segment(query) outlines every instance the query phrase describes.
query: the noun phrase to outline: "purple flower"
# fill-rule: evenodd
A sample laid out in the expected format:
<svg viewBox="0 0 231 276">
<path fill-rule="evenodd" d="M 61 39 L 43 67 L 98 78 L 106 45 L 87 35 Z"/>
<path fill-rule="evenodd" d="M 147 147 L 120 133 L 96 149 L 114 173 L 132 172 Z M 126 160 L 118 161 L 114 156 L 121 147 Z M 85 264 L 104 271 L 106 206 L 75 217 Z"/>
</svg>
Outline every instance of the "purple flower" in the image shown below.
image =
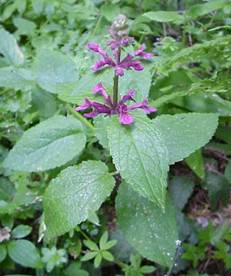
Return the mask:
<svg viewBox="0 0 231 276">
<path fill-rule="evenodd" d="M 123 37 L 125 38 L 115 39 L 109 41 L 109 44 L 113 50 L 113 52 L 114 58 L 110 57 L 107 52 L 102 49 L 99 44 L 95 43 L 92 42 L 87 45 L 90 50 L 98 54 L 103 58 L 99 60 L 92 66 L 92 71 L 96 72 L 106 67 L 113 67 L 117 76 L 123 76 L 124 74 L 124 70 L 133 69 L 137 71 L 140 71 L 144 69 L 142 65 L 140 60 L 137 60 L 137 58 L 150 59 L 154 56 L 153 55 L 144 51 L 145 50 L 145 46 L 146 45 L 142 44 L 139 49 L 134 52 L 133 54 L 128 54 L 121 62 L 120 59 L 120 51 L 119 49 L 123 46 L 127 45 L 133 41 L 133 39 L 129 37 Z"/>
<path fill-rule="evenodd" d="M 123 37 L 118 39 L 110 39 L 112 40 L 108 41 L 108 45 L 110 46 L 112 50 L 115 50 L 119 48 L 120 47 L 128 46 L 130 44 L 134 42 L 134 38 L 132 37 L 131 37 L 125 36 L 127 37 Z"/>
<path fill-rule="evenodd" d="M 122 125 L 130 125 L 135 121 L 129 112 L 136 109 L 142 109 L 147 114 L 154 112 L 156 112 L 156 109 L 148 106 L 147 98 L 142 102 L 129 105 L 125 104 L 129 101 L 135 102 L 134 98 L 135 94 L 135 90 L 129 90 L 126 95 L 122 96 L 118 103 L 115 105 L 113 105 L 111 97 L 107 93 L 101 82 L 93 88 L 93 93 L 101 95 L 104 99 L 104 104 L 86 99 L 85 99 L 84 103 L 75 109 L 78 113 L 79 111 L 92 110 L 89 112 L 83 115 L 88 118 L 93 118 L 100 114 L 105 114 L 109 116 L 116 114 L 119 116 L 119 120 Z"/>
</svg>

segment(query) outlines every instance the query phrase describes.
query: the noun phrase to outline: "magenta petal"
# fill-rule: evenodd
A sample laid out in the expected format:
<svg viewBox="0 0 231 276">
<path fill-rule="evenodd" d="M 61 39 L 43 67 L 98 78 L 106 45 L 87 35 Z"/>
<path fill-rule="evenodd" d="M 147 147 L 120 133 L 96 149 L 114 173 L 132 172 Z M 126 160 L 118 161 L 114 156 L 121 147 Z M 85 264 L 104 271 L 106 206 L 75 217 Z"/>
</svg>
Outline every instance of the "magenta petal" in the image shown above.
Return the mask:
<svg viewBox="0 0 231 276">
<path fill-rule="evenodd" d="M 83 116 L 87 118 L 92 118 L 96 117 L 99 113 L 99 111 L 98 113 L 95 109 L 94 111 L 87 113 L 86 112 Z"/>
<path fill-rule="evenodd" d="M 119 120 L 121 124 L 125 125 L 129 125 L 133 123 L 134 121 L 133 117 L 130 115 L 128 114 L 130 113 L 120 113 L 119 116 Z"/>
<path fill-rule="evenodd" d="M 142 44 L 139 49 L 135 51 L 133 55 L 135 56 L 139 56 L 145 58 L 143 59 L 147 59 L 147 60 L 152 58 L 153 56 L 153 54 L 152 53 L 148 53 L 144 51 L 146 47 L 144 46 L 146 45 Z"/>
<path fill-rule="evenodd" d="M 125 95 L 121 98 L 120 103 L 125 103 L 126 101 L 133 100 L 134 102 L 135 92 L 135 91 L 131 89 L 131 90 L 128 91 L 126 95 Z"/>
<path fill-rule="evenodd" d="M 88 109 L 92 107 L 92 105 L 91 101 L 90 101 L 87 99 L 85 99 L 84 103 L 75 109 L 75 111 L 78 111 L 76 112 Z"/>
<path fill-rule="evenodd" d="M 95 52 L 98 52 L 100 47 L 99 44 L 92 42 L 91 42 L 87 44 L 88 49 L 89 49 Z"/>
<path fill-rule="evenodd" d="M 136 103 L 128 107 L 128 110 L 143 109 L 145 113 L 150 114 L 148 113 L 156 112 L 157 110 L 156 108 L 150 107 L 148 106 L 148 102 L 146 98 L 144 101 L 140 103 Z"/>
<path fill-rule="evenodd" d="M 135 70 L 138 71 L 142 71 L 144 68 L 141 63 L 140 61 L 133 61 L 130 66 L 131 67 Z"/>
<path fill-rule="evenodd" d="M 93 87 L 93 93 L 95 94 L 99 94 L 105 98 L 106 101 L 109 97 L 105 89 L 102 84 L 102 82 L 99 82 L 98 84 Z"/>
<path fill-rule="evenodd" d="M 107 62 L 104 61 L 104 60 L 100 60 L 98 61 L 92 66 L 92 70 L 95 72 L 101 70 L 106 64 L 107 66 Z"/>
</svg>

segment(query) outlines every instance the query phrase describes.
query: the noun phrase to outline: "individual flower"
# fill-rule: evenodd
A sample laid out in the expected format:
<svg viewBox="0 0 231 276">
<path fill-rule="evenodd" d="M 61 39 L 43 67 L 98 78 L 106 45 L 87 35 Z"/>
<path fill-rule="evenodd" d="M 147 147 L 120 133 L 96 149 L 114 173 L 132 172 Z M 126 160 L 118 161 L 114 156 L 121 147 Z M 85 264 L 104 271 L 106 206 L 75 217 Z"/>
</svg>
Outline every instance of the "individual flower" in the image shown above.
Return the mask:
<svg viewBox="0 0 231 276">
<path fill-rule="evenodd" d="M 140 71 L 144 69 L 140 60 L 138 59 L 140 58 L 148 60 L 152 58 L 154 56 L 150 53 L 145 52 L 145 45 L 143 44 L 135 51 L 133 53 L 129 54 L 123 59 L 120 62 L 120 54 L 118 47 L 125 45 L 131 42 L 131 38 L 127 37 L 123 38 L 121 38 L 117 40 L 113 40 L 109 41 L 109 43 L 113 49 L 117 50 L 113 51 L 113 53 L 114 57 L 109 56 L 109 54 L 101 48 L 99 44 L 92 42 L 87 45 L 90 50 L 100 55 L 101 59 L 96 62 L 92 67 L 92 71 L 96 72 L 107 67 L 113 67 L 117 76 L 123 76 L 124 74 L 124 70 L 133 69 L 137 71 Z"/>
<path fill-rule="evenodd" d="M 75 109 L 77 112 L 86 110 L 90 109 L 90 112 L 83 114 L 87 118 L 93 118 L 100 114 L 104 114 L 110 116 L 116 114 L 119 116 L 119 120 L 121 124 L 125 125 L 129 125 L 133 123 L 134 119 L 130 113 L 133 110 L 137 109 L 141 109 L 147 114 L 154 112 L 157 112 L 155 108 L 149 106 L 146 98 L 144 101 L 137 104 L 134 99 L 135 94 L 135 90 L 129 90 L 125 95 L 121 97 L 118 103 L 114 105 L 111 98 L 107 93 L 101 82 L 93 87 L 93 93 L 101 95 L 104 99 L 104 103 L 100 103 L 95 101 L 90 101 L 89 99 L 85 99 L 84 103 Z M 134 102 L 133 104 L 127 105 L 128 100 Z"/>
</svg>

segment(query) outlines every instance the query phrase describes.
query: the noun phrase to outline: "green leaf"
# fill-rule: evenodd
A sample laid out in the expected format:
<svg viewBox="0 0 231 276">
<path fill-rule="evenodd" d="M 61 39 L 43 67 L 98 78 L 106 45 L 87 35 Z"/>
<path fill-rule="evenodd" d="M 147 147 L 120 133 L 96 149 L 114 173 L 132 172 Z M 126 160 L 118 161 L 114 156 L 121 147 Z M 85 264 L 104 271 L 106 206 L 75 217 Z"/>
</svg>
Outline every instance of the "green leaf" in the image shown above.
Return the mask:
<svg viewBox="0 0 231 276">
<path fill-rule="evenodd" d="M 17 17 L 18 18 L 13 18 L 13 22 L 16 27 L 17 27 L 19 33 L 23 35 L 32 35 L 34 32 L 36 28 L 36 24 L 34 22 L 23 18 Z"/>
<path fill-rule="evenodd" d="M 168 154 L 161 135 L 157 129 L 153 125 L 149 119 L 143 116 L 134 115 L 135 123 L 130 126 L 125 126 L 120 124 L 117 117 L 112 117 L 108 127 L 108 135 L 110 151 L 116 168 L 124 179 L 131 185 L 133 189 L 157 204 L 160 206 L 164 206 L 167 182 L 166 183 L 168 167 Z"/>
<path fill-rule="evenodd" d="M 102 251 L 102 257 L 108 261 L 112 262 L 113 260 L 114 262 L 114 257 L 110 252 L 106 251 Z"/>
<path fill-rule="evenodd" d="M 100 10 L 102 15 L 109 21 L 111 21 L 120 13 L 120 9 L 118 5 L 109 3 L 105 3 L 107 4 L 102 5 Z"/>
<path fill-rule="evenodd" d="M 53 179 L 45 193 L 44 198 L 45 222 L 47 226 L 47 234 L 48 238 L 52 238 L 56 236 L 61 235 L 70 230 L 81 222 L 87 219 L 90 213 L 99 209 L 100 206 L 103 202 L 110 194 L 114 186 L 114 179 L 108 172 L 108 170 L 105 164 L 99 161 L 88 161 L 80 164 L 81 165 L 69 167 L 60 173 L 57 178 Z"/>
<path fill-rule="evenodd" d="M 48 49 L 41 50 L 36 58 L 34 66 L 34 71 L 38 84 L 44 89 L 52 93 L 58 93 L 58 86 L 61 84 L 67 84 L 76 81 L 77 77 L 76 65 L 72 59 L 65 55 L 59 52 Z"/>
<path fill-rule="evenodd" d="M 108 88 L 112 89 L 112 83 L 111 81 L 113 77 L 112 71 L 108 70 L 104 70 L 103 72 L 95 73 L 90 72 L 82 77 L 74 83 L 70 84 L 66 84 L 60 85 L 58 87 L 58 97 L 62 100 L 69 103 L 78 104 L 82 104 L 84 98 L 88 98 L 93 100 L 102 101 L 102 97 L 94 95 L 92 92 L 92 88 L 99 82 L 102 82 L 108 92 Z"/>
<path fill-rule="evenodd" d="M 101 254 L 99 254 L 95 257 L 94 262 L 94 267 L 97 268 L 99 267 L 102 261 L 102 257 Z"/>
<path fill-rule="evenodd" d="M 16 68 L 10 66 L 8 67 L 4 67 L 0 68 L 0 87 L 9 88 L 11 88 L 17 90 L 27 90 L 33 86 L 32 82 L 24 78 Z"/>
<path fill-rule="evenodd" d="M 107 243 L 108 239 L 108 233 L 106 230 L 101 237 L 99 243 L 100 249 L 104 249 L 104 247 Z"/>
<path fill-rule="evenodd" d="M 182 210 L 185 206 L 189 198 L 193 191 L 194 185 L 192 181 L 188 178 L 184 176 L 177 176 L 173 178 L 170 183 L 169 188 L 172 200 L 174 204 L 177 209 Z"/>
<path fill-rule="evenodd" d="M 5 259 L 7 254 L 6 245 L 4 244 L 0 244 L 0 263 Z"/>
<path fill-rule="evenodd" d="M 63 165 L 80 154 L 84 147 L 86 142 L 85 134 L 82 131 L 82 127 L 80 122 L 72 117 L 56 116 L 42 122 L 25 132 L 23 136 L 10 152 L 3 164 L 5 167 L 20 171 L 26 171 L 30 172 L 35 171 L 42 171 L 51 169 Z"/>
<path fill-rule="evenodd" d="M 203 158 L 201 151 L 202 150 L 198 150 L 196 151 L 186 158 L 186 160 L 185 160 L 187 164 L 192 170 L 199 178 L 204 179 L 205 175 L 204 163 Z"/>
<path fill-rule="evenodd" d="M 8 253 L 11 259 L 15 262 L 25 267 L 38 268 L 42 267 L 41 266 L 41 259 L 39 254 L 38 251 L 34 245 L 34 244 L 27 240 L 17 240 L 15 241 L 11 241 L 8 245 Z"/>
<path fill-rule="evenodd" d="M 17 66 L 23 64 L 24 62 L 24 57 L 22 52 L 18 46 L 16 40 L 13 35 L 3 29 L 0 29 L 0 53 L 3 54 L 6 59 L 7 59 L 9 63 Z"/>
<path fill-rule="evenodd" d="M 81 258 L 81 261 L 88 261 L 94 258 L 95 258 L 95 256 L 99 253 L 97 252 L 89 252 Z"/>
<path fill-rule="evenodd" d="M 90 240 L 84 240 L 84 245 L 87 247 L 91 250 L 93 250 L 98 251 L 99 249 L 96 243 Z"/>
<path fill-rule="evenodd" d="M 157 11 L 153 12 L 148 12 L 141 15 L 153 21 L 162 22 L 169 22 L 178 23 L 182 23 L 184 19 L 184 17 L 178 13 L 174 11 Z"/>
<path fill-rule="evenodd" d="M 28 225 L 19 225 L 15 228 L 14 228 L 11 234 L 12 234 L 12 237 L 18 239 L 23 238 L 27 236 L 31 233 L 32 229 L 32 227 Z"/>
<path fill-rule="evenodd" d="M 144 257 L 165 266 L 171 267 L 173 265 L 173 261 L 176 249 L 177 231 L 174 208 L 168 197 L 165 206 L 165 212 L 155 204 L 145 198 L 140 196 L 134 191 L 130 187 L 127 183 L 122 182 L 116 200 L 116 209 L 119 227 L 122 231 L 129 243 Z"/>
<path fill-rule="evenodd" d="M 209 114 L 191 113 L 185 113 L 187 114 L 167 115 L 163 115 L 158 117 L 151 122 L 156 130 L 157 128 L 165 141 L 169 154 L 169 164 L 174 164 L 174 163 L 182 160 L 198 149 L 205 145 L 212 137 L 217 127 L 218 121 L 218 115 L 210 113 Z"/>
<path fill-rule="evenodd" d="M 186 14 L 191 17 L 195 19 L 196 18 L 200 16 L 203 16 L 216 10 L 224 8 L 225 6 L 228 2 L 227 0 L 214 0 L 203 4 L 198 4 L 194 5 L 188 10 Z"/>
<path fill-rule="evenodd" d="M 95 134 L 100 143 L 105 149 L 109 149 L 107 133 L 107 126 L 110 122 L 110 117 L 104 116 L 97 116 L 98 117 L 94 118 Z"/>
</svg>

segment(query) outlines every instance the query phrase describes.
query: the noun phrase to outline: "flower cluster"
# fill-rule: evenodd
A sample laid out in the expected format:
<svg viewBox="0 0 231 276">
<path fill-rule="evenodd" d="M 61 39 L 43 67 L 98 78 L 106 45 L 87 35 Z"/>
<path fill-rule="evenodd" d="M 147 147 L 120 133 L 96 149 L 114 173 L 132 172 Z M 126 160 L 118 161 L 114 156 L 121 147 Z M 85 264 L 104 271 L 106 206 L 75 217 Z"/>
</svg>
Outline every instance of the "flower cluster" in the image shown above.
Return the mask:
<svg viewBox="0 0 231 276">
<path fill-rule="evenodd" d="M 87 113 L 83 115 L 88 118 L 93 118 L 100 114 L 104 114 L 109 115 L 118 114 L 119 116 L 119 120 L 121 124 L 126 125 L 132 124 L 134 120 L 133 117 L 128 112 L 137 109 L 142 109 L 147 114 L 151 113 L 156 111 L 156 109 L 148 106 L 148 103 L 146 99 L 143 102 L 139 103 L 134 103 L 130 105 L 125 104 L 129 101 L 131 101 L 135 102 L 134 98 L 135 94 L 135 90 L 129 90 L 126 95 L 122 96 L 117 105 L 113 105 L 111 97 L 108 95 L 106 91 L 101 82 L 100 81 L 93 89 L 93 93 L 96 94 L 103 96 L 104 100 L 104 104 L 87 99 L 86 98 L 84 103 L 78 107 L 77 106 L 76 111 L 81 111 L 91 109 L 91 112 Z"/>
<path fill-rule="evenodd" d="M 137 71 L 142 71 L 144 68 L 141 63 L 141 61 L 136 59 L 138 57 L 148 60 L 152 58 L 152 54 L 151 53 L 147 53 L 143 50 L 145 50 L 145 46 L 146 45 L 142 44 L 139 49 L 130 54 L 129 54 L 121 61 L 119 60 L 118 55 L 119 55 L 118 50 L 113 51 L 114 59 L 110 57 L 107 52 L 102 49 L 97 43 L 88 43 L 88 48 L 94 52 L 100 55 L 102 58 L 95 63 L 92 68 L 94 72 L 96 72 L 102 69 L 106 66 L 111 67 L 113 67 L 117 76 L 123 76 L 124 74 L 124 70 L 129 69 L 133 69 Z M 126 45 L 126 43 L 130 43 L 129 37 L 124 40 L 122 39 L 117 41 L 118 45 Z M 116 45 L 116 41 L 110 41 L 111 44 L 113 48 L 119 46 L 114 46 Z"/>
<path fill-rule="evenodd" d="M 134 120 L 129 112 L 136 109 L 142 109 L 146 114 L 157 111 L 156 109 L 148 106 L 148 102 L 147 99 L 137 104 L 134 99 L 135 91 L 133 90 L 129 90 L 126 95 L 121 97 L 118 102 L 118 87 L 119 77 L 124 75 L 124 70 L 133 69 L 137 71 L 140 71 L 144 69 L 140 59 L 144 59 L 148 60 L 152 58 L 153 54 L 145 52 L 145 45 L 143 44 L 136 50 L 128 54 L 121 60 L 121 50 L 126 46 L 134 42 L 134 38 L 128 36 L 128 30 L 126 22 L 126 17 L 120 14 L 113 23 L 109 30 L 111 38 L 108 42 L 114 56 L 110 56 L 105 50 L 101 48 L 99 44 L 92 42 L 87 45 L 90 50 L 102 57 L 94 64 L 92 68 L 94 72 L 98 71 L 105 68 L 113 68 L 115 73 L 114 74 L 113 99 L 107 93 L 101 82 L 96 85 L 93 89 L 93 94 L 100 94 L 104 99 L 104 104 L 86 99 L 83 104 L 76 108 L 77 112 L 91 109 L 91 111 L 83 115 L 88 118 L 93 118 L 100 114 L 104 114 L 109 115 L 118 114 L 120 123 L 126 125 L 132 124 Z M 133 101 L 133 104 L 127 105 L 127 101 Z"/>
</svg>

